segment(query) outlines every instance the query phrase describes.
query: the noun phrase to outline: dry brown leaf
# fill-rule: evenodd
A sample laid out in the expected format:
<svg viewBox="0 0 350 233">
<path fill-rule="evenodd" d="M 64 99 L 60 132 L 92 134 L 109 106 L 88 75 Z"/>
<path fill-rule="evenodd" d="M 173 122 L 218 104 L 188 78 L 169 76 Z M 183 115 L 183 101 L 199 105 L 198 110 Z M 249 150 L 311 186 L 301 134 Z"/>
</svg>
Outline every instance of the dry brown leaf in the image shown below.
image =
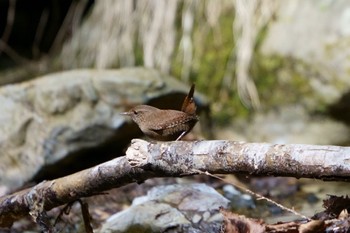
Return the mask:
<svg viewBox="0 0 350 233">
<path fill-rule="evenodd" d="M 313 233 L 324 232 L 324 231 L 326 227 L 324 221 L 318 220 L 313 220 L 309 222 L 304 224 L 301 224 L 299 228 L 299 233 Z"/>
<path fill-rule="evenodd" d="M 223 233 L 261 233 L 265 232 L 265 224 L 260 220 L 251 219 L 246 217 L 242 215 L 239 215 L 222 209 L 220 210 L 224 217 L 224 220 Z"/>
</svg>

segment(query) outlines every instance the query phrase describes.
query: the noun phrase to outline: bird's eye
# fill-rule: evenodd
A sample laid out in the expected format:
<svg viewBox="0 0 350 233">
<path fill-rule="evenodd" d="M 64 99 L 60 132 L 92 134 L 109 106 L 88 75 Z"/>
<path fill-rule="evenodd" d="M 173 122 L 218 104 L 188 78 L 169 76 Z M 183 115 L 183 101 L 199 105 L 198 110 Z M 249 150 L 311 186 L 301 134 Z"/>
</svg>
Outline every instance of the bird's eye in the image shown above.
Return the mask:
<svg viewBox="0 0 350 233">
<path fill-rule="evenodd" d="M 139 113 L 135 110 L 133 110 L 133 113 L 136 115 Z"/>
</svg>

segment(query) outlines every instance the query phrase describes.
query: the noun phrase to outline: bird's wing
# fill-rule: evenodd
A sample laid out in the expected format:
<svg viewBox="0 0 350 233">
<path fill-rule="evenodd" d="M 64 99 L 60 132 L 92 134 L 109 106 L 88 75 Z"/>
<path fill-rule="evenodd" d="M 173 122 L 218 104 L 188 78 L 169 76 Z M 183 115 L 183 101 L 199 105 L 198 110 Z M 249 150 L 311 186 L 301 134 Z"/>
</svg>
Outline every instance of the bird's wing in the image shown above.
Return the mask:
<svg viewBox="0 0 350 233">
<path fill-rule="evenodd" d="M 195 116 L 189 115 L 183 112 L 175 110 L 164 110 L 166 111 L 162 111 L 161 116 L 162 114 L 163 119 L 156 124 L 154 124 L 151 128 L 150 126 L 150 130 L 157 132 L 160 132 L 166 129 L 174 128 L 180 124 L 182 124 L 192 120 L 197 120 L 197 116 Z"/>
</svg>

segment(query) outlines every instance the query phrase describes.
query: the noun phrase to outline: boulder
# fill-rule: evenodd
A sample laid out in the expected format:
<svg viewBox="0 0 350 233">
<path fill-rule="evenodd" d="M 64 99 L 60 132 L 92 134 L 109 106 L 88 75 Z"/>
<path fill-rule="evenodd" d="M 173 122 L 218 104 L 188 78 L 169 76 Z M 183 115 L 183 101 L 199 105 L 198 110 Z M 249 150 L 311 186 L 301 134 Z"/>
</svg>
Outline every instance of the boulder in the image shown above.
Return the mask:
<svg viewBox="0 0 350 233">
<path fill-rule="evenodd" d="M 219 232 L 223 221 L 223 217 L 219 211 L 220 207 L 227 208 L 229 201 L 211 187 L 204 184 L 196 184 L 178 184 L 162 186 L 157 186 L 151 189 L 146 196 L 141 197 L 134 199 L 131 207 L 108 218 L 101 228 L 99 232 L 103 233 L 140 232 L 213 232 Z"/>
<path fill-rule="evenodd" d="M 350 50 L 347 39 L 350 34 L 350 3 L 347 1 L 321 1 L 313 0 L 309 1 L 295 0 L 288 0 L 280 4 L 276 11 L 276 18 L 269 26 L 268 32 L 262 46 L 262 52 L 266 55 L 277 55 L 292 59 L 297 63 L 295 67 L 300 70 L 301 75 L 305 78 L 316 95 L 320 98 L 319 102 L 323 102 L 327 104 L 331 104 L 339 100 L 343 94 L 349 92 L 350 84 L 349 74 L 350 60 L 346 59 Z"/>
<path fill-rule="evenodd" d="M 4 86 L 0 88 L 0 156 L 0 186 L 4 186 L 10 189 L 18 188 L 27 182 L 33 180 L 37 181 L 60 176 L 82 169 L 123 154 L 123 150 L 132 138 L 142 136 L 137 126 L 128 119 L 118 114 L 138 104 L 149 104 L 157 106 L 177 109 L 181 108 L 181 102 L 190 88 L 177 80 L 152 69 L 140 68 L 129 68 L 117 70 L 75 70 L 51 74 L 24 83 Z M 208 105 L 205 98 L 196 93 L 196 100 L 200 108 Z"/>
</svg>

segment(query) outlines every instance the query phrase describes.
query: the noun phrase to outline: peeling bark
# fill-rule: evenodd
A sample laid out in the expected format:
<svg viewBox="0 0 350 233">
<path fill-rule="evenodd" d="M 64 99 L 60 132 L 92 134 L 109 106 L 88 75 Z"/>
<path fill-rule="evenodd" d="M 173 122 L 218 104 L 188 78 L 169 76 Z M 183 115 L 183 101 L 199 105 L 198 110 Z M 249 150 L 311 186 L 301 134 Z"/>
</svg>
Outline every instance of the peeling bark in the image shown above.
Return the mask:
<svg viewBox="0 0 350 233">
<path fill-rule="evenodd" d="M 80 198 L 95 195 L 110 189 L 120 187 L 133 182 L 141 182 L 149 178 L 171 176 L 175 177 L 206 172 L 218 174 L 232 174 L 241 173 L 260 176 L 290 176 L 298 178 L 313 178 L 325 180 L 333 180 L 350 181 L 350 147 L 307 145 L 281 145 L 262 143 L 251 143 L 228 141 L 199 141 L 187 142 L 181 141 L 173 142 L 151 143 L 141 140 L 135 139 L 127 150 L 126 155 L 96 166 L 68 176 L 50 181 L 45 181 L 33 187 L 0 198 L 0 227 L 9 227 L 17 220 L 29 214 L 37 221 L 44 212 L 56 207 L 76 200 Z"/>
<path fill-rule="evenodd" d="M 84 170 L 68 176 L 50 181 L 44 181 L 33 187 L 0 198 L 0 227 L 9 227 L 17 220 L 29 214 L 32 216 L 35 222 L 41 216 L 40 212 L 49 210 L 53 208 L 79 199 L 80 198 L 95 195 L 107 190 L 123 186 L 135 182 L 141 182 L 151 177 L 155 176 L 152 172 L 144 171 L 143 169 L 133 168 L 129 165 L 127 159 L 123 156 L 99 165 L 89 169 Z"/>
<path fill-rule="evenodd" d="M 233 174 L 240 173 L 258 176 L 287 176 L 299 178 L 312 178 L 325 180 L 350 181 L 350 147 L 312 145 L 294 144 L 285 145 L 281 144 L 255 143 L 251 143 L 220 140 L 205 141 L 183 142 L 170 142 L 153 144 L 140 140 L 134 139 L 126 154 L 131 166 L 149 169 L 160 174 L 166 174 L 172 176 L 177 176 L 181 174 L 195 173 L 198 171 L 221 174 Z"/>
</svg>

